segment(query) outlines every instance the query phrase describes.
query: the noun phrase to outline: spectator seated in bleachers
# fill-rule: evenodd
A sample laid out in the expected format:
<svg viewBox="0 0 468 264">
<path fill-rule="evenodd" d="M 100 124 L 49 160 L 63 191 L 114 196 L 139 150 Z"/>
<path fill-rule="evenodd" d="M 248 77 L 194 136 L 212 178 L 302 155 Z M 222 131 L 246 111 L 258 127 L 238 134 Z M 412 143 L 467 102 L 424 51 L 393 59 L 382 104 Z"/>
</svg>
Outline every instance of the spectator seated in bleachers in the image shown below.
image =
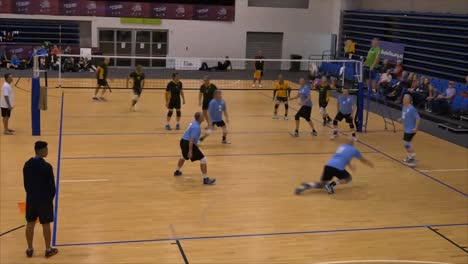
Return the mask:
<svg viewBox="0 0 468 264">
<path fill-rule="evenodd" d="M 393 78 L 398 79 L 401 77 L 403 71 L 403 67 L 402 62 L 401 60 L 397 60 L 395 67 L 392 72 Z"/>
<path fill-rule="evenodd" d="M 387 73 L 387 71 L 392 69 L 391 65 L 389 64 L 388 59 L 384 59 L 382 62 L 382 65 L 380 67 L 380 73 L 382 74 Z"/>
<path fill-rule="evenodd" d="M 213 71 L 211 70 L 220 71 L 227 71 L 228 69 L 232 70 L 232 64 L 230 60 L 229 61 L 229 56 L 226 56 L 224 62 L 218 61 L 217 66 L 213 67 L 208 67 L 208 64 L 205 62 L 203 62 L 201 68 L 198 70 L 205 71 Z"/>
<path fill-rule="evenodd" d="M 50 67 L 54 70 L 59 70 L 60 66 L 60 63 L 58 55 L 62 54 L 60 49 L 57 45 L 53 45 L 51 49 L 50 50 Z"/>
<path fill-rule="evenodd" d="M 84 57 L 80 57 L 80 59 L 77 64 L 78 72 L 83 72 L 85 71 L 94 72 L 96 71 L 96 67 L 93 65 L 92 61 Z"/>
<path fill-rule="evenodd" d="M 381 75 L 378 83 L 379 87 L 381 93 L 385 95 L 389 94 L 391 90 L 390 83 L 392 79 L 391 70 L 390 68 L 387 68 L 386 72 L 382 73 Z"/>
<path fill-rule="evenodd" d="M 433 90 L 432 86 L 429 81 L 429 79 L 424 77 L 423 80 L 416 88 L 412 89 L 412 88 L 408 89 L 407 93 L 411 95 L 413 99 L 413 104 L 415 107 L 419 107 L 419 108 L 425 105 L 426 99 L 429 95 L 433 95 Z"/>
<path fill-rule="evenodd" d="M 11 58 L 7 63 L 7 68 L 10 69 L 18 69 L 16 70 L 24 69 L 25 67 L 25 62 L 24 60 L 20 60 L 16 54 L 13 54 Z"/>
<path fill-rule="evenodd" d="M 441 94 L 436 96 L 431 102 L 430 107 L 430 111 L 440 114 L 444 115 L 449 113 L 451 104 L 456 95 L 456 90 L 454 86 L 454 82 L 450 80 L 448 88 Z"/>
<path fill-rule="evenodd" d="M 403 71 L 401 76 L 396 80 L 398 81 L 396 84 L 392 85 L 388 93 L 386 94 L 387 98 L 393 101 L 395 101 L 401 93 L 403 87 L 409 87 L 411 84 L 409 78 L 409 72 L 405 71 Z"/>
<path fill-rule="evenodd" d="M 75 64 L 74 59 L 73 57 L 61 57 L 62 72 L 74 72 L 78 71 L 78 70 Z M 64 49 L 63 54 L 71 54 L 71 48 L 68 46 Z"/>
</svg>

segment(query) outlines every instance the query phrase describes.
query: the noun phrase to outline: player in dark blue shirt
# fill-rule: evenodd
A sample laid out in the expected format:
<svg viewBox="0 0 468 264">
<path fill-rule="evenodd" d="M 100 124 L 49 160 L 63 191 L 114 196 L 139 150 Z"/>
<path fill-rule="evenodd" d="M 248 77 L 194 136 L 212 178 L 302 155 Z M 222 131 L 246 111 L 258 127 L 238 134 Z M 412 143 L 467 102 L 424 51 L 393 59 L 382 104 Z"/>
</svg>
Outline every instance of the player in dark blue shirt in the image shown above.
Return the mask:
<svg viewBox="0 0 468 264">
<path fill-rule="evenodd" d="M 32 257 L 34 252 L 33 247 L 33 240 L 35 224 L 38 217 L 42 226 L 46 247 L 45 256 L 50 257 L 58 253 L 57 249 L 51 247 L 51 229 L 50 224 L 54 219 L 53 199 L 56 193 L 54 175 L 52 166 L 43 159 L 48 156 L 48 150 L 47 143 L 42 141 L 37 141 L 35 144 L 35 157 L 28 160 L 25 164 L 23 170 L 24 187 L 26 192 L 26 219 L 27 223 L 26 228 L 26 235 L 28 246 L 26 253 L 27 257 Z"/>
<path fill-rule="evenodd" d="M 351 165 L 351 161 L 354 157 L 358 159 L 365 164 L 373 168 L 373 163 L 364 158 L 358 149 L 353 146 L 355 141 L 352 137 L 350 137 L 347 144 L 344 144 L 339 147 L 334 155 L 327 163 L 324 168 L 320 182 L 303 183 L 300 187 L 296 188 L 296 194 L 298 195 L 308 189 L 315 188 L 320 189 L 325 188 L 329 194 L 334 194 L 334 186 L 341 184 L 345 184 L 351 182 L 352 178 L 349 172 L 345 169 L 348 165 L 352 171 L 355 168 Z M 329 182 L 335 177 L 338 177 L 338 181 Z"/>
</svg>

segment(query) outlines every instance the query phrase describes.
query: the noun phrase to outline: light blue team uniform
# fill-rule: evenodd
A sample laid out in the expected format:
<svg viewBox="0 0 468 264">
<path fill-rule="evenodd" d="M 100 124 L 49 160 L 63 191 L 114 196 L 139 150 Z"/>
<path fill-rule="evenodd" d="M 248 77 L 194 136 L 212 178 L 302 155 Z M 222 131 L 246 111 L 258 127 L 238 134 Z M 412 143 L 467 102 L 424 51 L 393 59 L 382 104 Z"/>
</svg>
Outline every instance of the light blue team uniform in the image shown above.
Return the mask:
<svg viewBox="0 0 468 264">
<path fill-rule="evenodd" d="M 404 129 L 404 133 L 411 134 L 415 133 L 412 131 L 414 130 L 416 126 L 416 122 L 420 117 L 417 111 L 413 105 L 408 105 L 410 106 L 403 106 L 402 111 L 402 121 Z"/>
<path fill-rule="evenodd" d="M 343 171 L 348 164 L 350 163 L 353 158 L 361 159 L 362 155 L 358 149 L 351 145 L 347 144 L 342 144 L 337 150 L 337 151 L 331 159 L 327 162 L 326 166 L 329 166 Z"/>
<path fill-rule="evenodd" d="M 302 105 L 305 106 L 312 107 L 312 101 L 310 97 L 311 91 L 310 92 L 310 87 L 307 85 L 305 85 L 298 90 Z M 308 98 L 309 98 L 307 101 L 305 100 Z"/>
<path fill-rule="evenodd" d="M 182 139 L 189 141 L 191 140 L 189 139 L 193 139 L 194 144 L 197 144 L 201 135 L 201 129 L 200 125 L 197 121 L 192 121 L 183 135 Z"/>
<path fill-rule="evenodd" d="M 223 121 L 223 112 L 227 111 L 226 110 L 226 105 L 224 100 L 222 99 L 220 100 L 212 99 L 209 104 L 209 106 L 208 111 L 211 118 L 211 121 L 212 123 L 219 122 Z"/>
<path fill-rule="evenodd" d="M 340 95 L 338 98 L 339 110 L 343 115 L 351 115 L 354 103 L 354 102 L 351 96 L 344 96 Z"/>
</svg>

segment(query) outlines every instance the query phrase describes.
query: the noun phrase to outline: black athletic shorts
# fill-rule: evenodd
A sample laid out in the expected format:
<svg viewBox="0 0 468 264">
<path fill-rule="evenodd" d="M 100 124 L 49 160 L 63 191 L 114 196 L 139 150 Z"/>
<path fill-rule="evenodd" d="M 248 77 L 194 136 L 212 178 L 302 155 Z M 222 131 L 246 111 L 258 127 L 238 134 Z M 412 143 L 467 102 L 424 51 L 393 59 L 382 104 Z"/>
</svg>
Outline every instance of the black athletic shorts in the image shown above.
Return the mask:
<svg viewBox="0 0 468 264">
<path fill-rule="evenodd" d="M 204 158 L 205 157 L 203 153 L 201 151 L 195 143 L 192 148 L 192 158 L 190 159 L 192 162 L 200 160 Z M 182 155 L 185 160 L 189 160 L 188 156 L 189 148 L 189 141 L 185 140 L 186 139 L 181 139 L 180 144 L 181 151 Z"/>
<path fill-rule="evenodd" d="M 417 133 L 404 133 L 404 135 L 403 140 L 407 142 L 411 142 L 414 137 L 416 134 Z"/>
<path fill-rule="evenodd" d="M 134 95 L 140 96 L 142 92 L 142 89 L 140 88 L 133 88 L 133 91 Z"/>
<path fill-rule="evenodd" d="M 53 204 L 51 201 L 50 203 L 46 203 L 35 205 L 34 205 L 27 203 L 26 206 L 26 218 L 27 222 L 35 222 L 38 217 L 41 224 L 45 224 L 53 222 L 54 217 L 54 213 Z"/>
<path fill-rule="evenodd" d="M 326 108 L 328 104 L 328 101 L 319 101 L 319 107 L 324 108 Z"/>
<path fill-rule="evenodd" d="M 223 121 L 213 122 L 212 123 L 213 126 L 221 127 L 225 127 L 226 125 L 224 121 L 222 120 Z"/>
<path fill-rule="evenodd" d="M 210 101 L 207 102 L 203 101 L 202 106 L 202 110 L 208 110 Z"/>
<path fill-rule="evenodd" d="M 179 100 L 171 100 L 169 103 L 168 109 L 181 109 L 181 101 Z"/>
<path fill-rule="evenodd" d="M 8 108 L 1 108 L 1 116 L 4 117 L 10 117 L 11 115 L 11 110 Z"/>
<path fill-rule="evenodd" d="M 108 83 L 106 79 L 99 79 L 98 78 L 97 83 L 100 88 L 102 86 L 107 87 L 108 85 Z"/>
<path fill-rule="evenodd" d="M 353 119 L 351 114 L 346 114 L 346 115 L 340 112 L 339 111 L 335 118 L 336 119 L 334 120 L 341 121 L 344 119 L 347 121 L 345 122 L 351 124 L 353 123 Z"/>
<path fill-rule="evenodd" d="M 351 176 L 348 171 L 344 170 L 340 170 L 336 168 L 326 165 L 324 168 L 321 179 L 322 182 L 326 181 L 327 182 L 333 179 L 333 177 L 336 177 L 341 180 L 342 179 L 347 179 L 351 177 Z"/>
<path fill-rule="evenodd" d="M 310 119 L 311 115 L 312 107 L 308 106 L 301 106 L 301 107 L 297 113 L 296 112 L 295 119 L 298 120 L 302 117 L 303 118 L 307 121 L 308 121 L 312 120 Z"/>
<path fill-rule="evenodd" d="M 288 102 L 288 98 L 286 97 L 276 97 L 276 101 L 284 103 L 287 103 Z"/>
</svg>

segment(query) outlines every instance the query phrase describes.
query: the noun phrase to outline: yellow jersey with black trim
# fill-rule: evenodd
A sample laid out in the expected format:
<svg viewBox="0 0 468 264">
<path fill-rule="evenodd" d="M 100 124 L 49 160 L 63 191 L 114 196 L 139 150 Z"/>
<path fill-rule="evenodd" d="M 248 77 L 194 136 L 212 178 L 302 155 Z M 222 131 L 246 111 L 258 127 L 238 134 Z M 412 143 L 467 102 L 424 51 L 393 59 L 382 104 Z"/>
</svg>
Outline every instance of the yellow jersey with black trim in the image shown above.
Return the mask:
<svg viewBox="0 0 468 264">
<path fill-rule="evenodd" d="M 282 82 L 284 83 L 278 83 L 280 82 L 275 83 L 276 96 L 279 97 L 283 97 L 287 98 L 288 97 L 289 89 L 290 91 L 289 83 L 285 81 Z"/>
</svg>

